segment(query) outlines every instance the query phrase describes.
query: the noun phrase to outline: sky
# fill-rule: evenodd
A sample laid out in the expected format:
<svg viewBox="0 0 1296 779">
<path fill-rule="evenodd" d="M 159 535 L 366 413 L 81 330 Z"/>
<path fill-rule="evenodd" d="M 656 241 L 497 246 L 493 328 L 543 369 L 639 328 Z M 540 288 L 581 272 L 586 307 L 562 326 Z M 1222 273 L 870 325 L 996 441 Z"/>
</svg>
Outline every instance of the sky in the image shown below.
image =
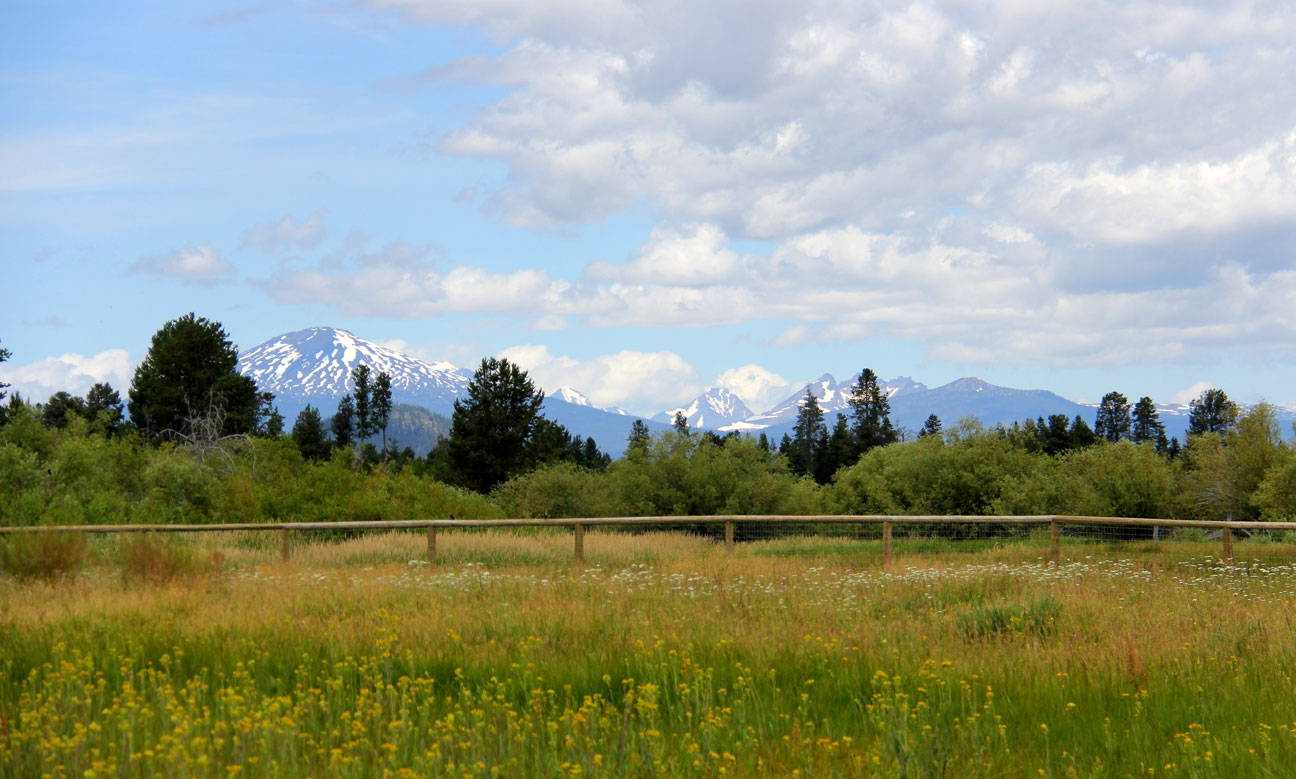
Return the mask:
<svg viewBox="0 0 1296 779">
<path fill-rule="evenodd" d="M 568 384 L 600 404 L 647 415 L 685 403 L 708 386 L 727 386 L 760 412 L 825 372 L 844 379 L 865 368 L 935 386 L 965 376 L 1094 403 L 1108 391 L 1183 403 L 1211 385 L 1240 401 L 1296 404 L 1296 8 L 1289 2 L 990 1 L 966 2 L 766 2 L 762 0 L 337 0 L 255 4 L 10 1 L 0 7 L 0 346 L 13 352 L 0 377 L 32 400 L 106 380 L 123 392 L 161 325 L 190 311 L 220 322 L 243 350 L 287 331 L 323 325 L 471 370 L 485 355 L 509 356 L 549 392 Z"/>
</svg>

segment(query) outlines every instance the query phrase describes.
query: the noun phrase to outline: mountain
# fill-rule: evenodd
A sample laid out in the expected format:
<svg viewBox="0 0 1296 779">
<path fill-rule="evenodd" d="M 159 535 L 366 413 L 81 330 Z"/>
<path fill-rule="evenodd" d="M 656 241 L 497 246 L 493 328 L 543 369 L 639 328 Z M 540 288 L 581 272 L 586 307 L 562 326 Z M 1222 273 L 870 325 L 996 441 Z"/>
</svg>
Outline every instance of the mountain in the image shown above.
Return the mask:
<svg viewBox="0 0 1296 779">
<path fill-rule="evenodd" d="M 385 372 L 391 376 L 393 402 L 423 407 L 431 412 L 450 416 L 455 398 L 465 391 L 472 375 L 447 362 L 430 363 L 410 357 L 340 329 L 316 327 L 284 334 L 268 340 L 241 354 L 235 370 L 254 379 L 261 390 L 275 393 L 276 405 L 290 428 L 297 415 L 308 403 L 316 407 L 326 419 L 331 418 L 341 397 L 353 390 L 351 370 L 361 364 L 367 364 L 374 374 Z"/>
<path fill-rule="evenodd" d="M 996 386 L 977 378 L 963 378 L 936 388 L 930 388 L 908 377 L 899 377 L 879 384 L 890 400 L 892 421 L 899 428 L 916 431 L 920 429 L 930 414 L 935 413 L 945 425 L 950 425 L 965 417 L 976 417 L 987 426 L 1061 413 L 1071 418 L 1080 413 L 1092 425 L 1093 409 L 1044 390 L 1020 390 Z M 792 431 L 798 411 L 807 390 L 816 397 L 825 413 L 825 422 L 831 426 L 837 413 L 850 414 L 849 399 L 852 385 L 858 381 L 858 375 L 847 382 L 838 382 L 828 373 L 805 386 L 769 411 L 726 426 L 724 430 L 763 431 L 775 440 Z"/>
<path fill-rule="evenodd" d="M 672 424 L 677 413 L 682 413 L 688 421 L 690 430 L 717 429 L 746 419 L 754 415 L 738 396 L 727 389 L 713 386 L 686 406 L 664 411 L 651 419 L 668 425 Z"/>
<path fill-rule="evenodd" d="M 754 431 L 778 428 L 779 436 L 786 429 L 790 432 L 807 391 L 814 395 L 824 413 L 826 422 L 831 425 L 837 413 L 850 414 L 849 401 L 853 386 L 859 381 L 859 373 L 844 382 L 837 382 L 831 374 L 824 374 L 817 379 L 804 385 L 801 389 L 770 410 L 724 426 L 724 430 Z M 879 387 L 893 403 L 897 397 L 928 391 L 926 386 L 908 377 L 901 376 L 886 382 L 879 382 Z M 926 419 L 925 414 L 918 426 Z M 893 411 L 892 420 L 896 419 Z"/>
<path fill-rule="evenodd" d="M 901 394 L 891 400 L 892 419 L 898 427 L 919 430 L 929 414 L 935 413 L 945 425 L 950 425 L 965 417 L 975 417 L 988 427 L 997 424 L 1011 425 L 1015 421 L 1065 414 L 1070 420 L 1079 414 L 1092 426 L 1094 413 L 1093 409 L 1044 390 L 1021 390 L 996 386 L 977 378 L 962 378 L 937 388 Z"/>
<path fill-rule="evenodd" d="M 419 456 L 423 456 L 438 444 L 439 439 L 450 436 L 451 419 L 444 415 L 432 413 L 423 407 L 401 403 L 394 405 L 387 432 L 388 442 L 394 442 L 397 448 L 402 449 L 408 446 Z"/>
<path fill-rule="evenodd" d="M 465 393 L 472 374 L 444 361 L 431 363 L 413 358 L 344 330 L 318 326 L 274 337 L 241 354 L 235 369 L 255 380 L 260 390 L 275 394 L 275 403 L 289 430 L 299 413 L 308 403 L 319 410 L 327 425 L 342 396 L 353 391 L 352 368 L 366 363 L 373 373 L 386 372 L 392 379 L 394 409 L 387 436 L 423 455 L 434 446 L 439 436 L 448 435 L 454 400 Z M 565 386 L 545 399 L 542 414 L 566 427 L 575 435 L 594 438 L 601 450 L 617 457 L 624 451 L 634 418 L 621 409 L 598 410 L 583 394 Z M 664 425 L 649 423 L 650 430 L 666 429 Z"/>
<path fill-rule="evenodd" d="M 573 434 L 594 438 L 601 451 L 615 458 L 624 454 L 633 422 L 639 417 L 596 408 L 591 405 L 568 402 L 556 393 L 546 397 L 542 405 L 541 412 L 545 417 L 564 426 Z M 651 433 L 667 430 L 669 426 L 653 420 L 640 420 L 645 422 Z"/>
</svg>

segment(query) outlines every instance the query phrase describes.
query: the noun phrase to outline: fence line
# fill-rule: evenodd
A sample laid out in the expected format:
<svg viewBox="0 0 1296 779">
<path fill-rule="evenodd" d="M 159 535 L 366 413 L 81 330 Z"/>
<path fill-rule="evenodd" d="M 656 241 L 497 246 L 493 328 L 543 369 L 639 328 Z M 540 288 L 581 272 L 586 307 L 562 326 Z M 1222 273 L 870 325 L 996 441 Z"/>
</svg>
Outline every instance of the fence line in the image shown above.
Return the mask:
<svg viewBox="0 0 1296 779">
<path fill-rule="evenodd" d="M 982 516 L 938 515 L 708 515 L 704 516 L 598 517 L 554 519 L 505 519 L 475 520 L 441 519 L 328 522 L 207 524 L 38 526 L 0 527 L 0 535 L 27 533 L 84 533 L 277 531 L 281 532 L 281 556 L 286 562 L 290 556 L 290 533 L 295 532 L 338 530 L 367 531 L 401 529 L 425 529 L 427 536 L 427 558 L 430 565 L 437 563 L 437 530 L 443 528 L 571 527 L 573 532 L 574 560 L 583 563 L 585 530 L 590 527 L 664 525 L 723 525 L 725 551 L 734 551 L 734 527 L 736 523 L 764 525 L 793 524 L 831 524 L 882 525 L 883 563 L 892 562 L 892 529 L 894 525 L 947 524 L 991 524 L 1033 526 L 1049 525 L 1050 531 L 1050 560 L 1055 563 L 1059 561 L 1061 528 L 1065 525 L 1208 529 L 1221 531 L 1224 559 L 1233 559 L 1233 535 L 1235 530 L 1296 530 L 1296 522 L 1214 521 L 1067 515 L 1004 515 Z"/>
</svg>

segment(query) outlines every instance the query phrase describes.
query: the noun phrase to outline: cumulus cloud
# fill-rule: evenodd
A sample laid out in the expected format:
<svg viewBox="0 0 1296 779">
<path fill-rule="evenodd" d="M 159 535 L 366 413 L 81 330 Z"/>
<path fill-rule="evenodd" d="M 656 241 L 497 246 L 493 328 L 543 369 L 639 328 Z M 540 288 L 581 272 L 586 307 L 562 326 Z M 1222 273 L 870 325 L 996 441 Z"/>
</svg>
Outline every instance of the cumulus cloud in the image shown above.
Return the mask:
<svg viewBox="0 0 1296 779">
<path fill-rule="evenodd" d="M 581 390 L 597 407 L 618 406 L 648 416 L 658 412 L 657 404 L 679 403 L 696 396 L 702 389 L 696 369 L 680 356 L 669 351 L 645 352 L 626 350 L 585 360 L 554 354 L 545 346 L 529 344 L 510 347 L 502 351 L 499 356 L 514 362 L 526 370 L 532 379 L 547 392 L 552 392 L 563 386 L 571 386 Z"/>
<path fill-rule="evenodd" d="M 286 216 L 277 222 L 253 227 L 245 233 L 242 242 L 242 248 L 253 248 L 272 253 L 276 253 L 298 249 L 312 249 L 322 241 L 326 233 L 324 221 L 327 212 L 322 209 L 315 212 L 300 223 L 295 223 L 291 216 Z"/>
<path fill-rule="evenodd" d="M 223 258 L 215 248 L 208 245 L 181 248 L 163 255 L 140 258 L 128 268 L 131 273 L 140 273 L 172 277 L 188 283 L 208 285 L 229 277 L 234 273 L 234 266 Z"/>
<path fill-rule="evenodd" d="M 1172 8 L 1144 2 L 1052 3 L 1046 7 L 1017 3 L 821 3 L 807 9 L 769 1 L 738 4 L 614 3 L 591 15 L 584 1 L 537 5 L 516 0 L 381 0 L 373 3 L 415 21 L 476 26 L 502 42 L 499 56 L 467 58 L 426 74 L 429 84 L 447 80 L 506 85 L 512 89 L 443 139 L 444 152 L 503 160 L 513 173 L 488 202 L 516 224 L 545 225 L 597 220 L 645 199 L 675 223 L 706 219 L 733 236 L 775 239 L 848 221 L 870 230 L 891 225 L 898 213 L 943 204 L 977 207 L 994 220 L 1057 224 L 1046 204 L 1069 196 L 1078 202 L 1064 224 L 1083 240 L 1148 240 L 1147 226 L 1132 232 L 1128 223 L 1151 208 L 1144 204 L 1132 214 L 1119 201 L 1140 202 L 1164 182 L 1169 202 L 1190 206 L 1184 220 L 1215 203 L 1213 229 L 1233 229 L 1251 204 L 1291 217 L 1284 136 L 1296 125 L 1296 107 L 1274 103 L 1272 95 L 1296 91 L 1296 16 L 1280 7 L 1234 2 Z M 1102 209 L 1083 208 L 1112 194 Z"/>
<path fill-rule="evenodd" d="M 134 363 L 125 349 L 110 349 L 92 356 L 70 353 L 10 368 L 7 363 L 0 365 L 0 381 L 11 384 L 7 392 L 17 392 L 29 400 L 41 402 L 56 392 L 65 391 L 82 396 L 95 383 L 108 382 L 124 396 L 133 375 Z"/>
<path fill-rule="evenodd" d="M 1215 387 L 1215 385 L 1205 381 L 1199 381 L 1175 393 L 1172 399 L 1173 403 L 1186 405 L 1197 399 L 1204 392 Z"/>
<path fill-rule="evenodd" d="M 1120 364 L 1190 360 L 1223 353 L 1292 354 L 1296 348 L 1290 244 L 1296 237 L 1296 105 L 1272 97 L 1296 92 L 1296 17 L 1287 6 L 1233 2 L 1182 5 L 1104 0 L 1095 3 L 825 2 L 806 6 L 762 0 L 738 4 L 610 3 L 593 12 L 587 0 L 537 4 L 513 0 L 371 0 L 370 4 L 408 23 L 475 27 L 498 44 L 492 55 L 467 57 L 410 77 L 406 85 L 503 85 L 474 115 L 439 139 L 440 152 L 501 162 L 509 174 L 476 189 L 485 208 L 509 223 L 542 229 L 595 222 L 645 203 L 658 222 L 642 246 L 623 257 L 590 262 L 578 276 L 524 265 L 503 271 L 373 255 L 275 275 L 266 288 L 281 302 L 327 302 L 350 314 L 414 317 L 470 312 L 512 315 L 538 331 L 582 327 L 694 328 L 772 320 L 782 327 L 772 346 L 891 337 L 922 346 L 928 358 L 968 363 Z M 734 248 L 755 238 L 773 248 L 754 253 Z"/>
<path fill-rule="evenodd" d="M 758 411 L 770 408 L 786 398 L 793 388 L 791 383 L 780 375 L 755 364 L 749 364 L 727 370 L 715 379 L 712 385 L 728 389 L 740 398 L 748 407 Z"/>
</svg>

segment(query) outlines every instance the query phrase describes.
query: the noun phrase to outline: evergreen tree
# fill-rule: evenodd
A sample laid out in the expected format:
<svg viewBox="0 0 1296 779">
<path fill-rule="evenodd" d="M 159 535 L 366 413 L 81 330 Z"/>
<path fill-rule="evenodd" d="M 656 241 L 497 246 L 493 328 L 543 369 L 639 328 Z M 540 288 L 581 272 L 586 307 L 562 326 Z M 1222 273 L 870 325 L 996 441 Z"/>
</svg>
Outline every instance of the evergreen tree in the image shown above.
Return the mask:
<svg viewBox="0 0 1296 779">
<path fill-rule="evenodd" d="M 6 361 L 13 355 L 10 351 L 0 346 L 0 364 Z M 0 382 L 0 402 L 8 395 L 4 390 L 10 386 L 8 383 Z"/>
<path fill-rule="evenodd" d="M 1041 450 L 1046 454 L 1053 455 L 1066 451 L 1071 448 L 1070 427 L 1070 421 L 1065 414 L 1053 414 L 1048 417 L 1047 424 L 1041 419 L 1038 424 L 1042 442 Z"/>
<path fill-rule="evenodd" d="M 1236 423 L 1238 412 L 1237 404 L 1230 400 L 1223 390 L 1213 389 L 1204 390 L 1199 397 L 1190 402 L 1190 409 L 1188 431 L 1189 435 L 1201 435 L 1212 433 L 1222 436 Z"/>
<path fill-rule="evenodd" d="M 650 432 L 648 427 L 644 421 L 640 419 L 635 419 L 632 424 L 628 439 L 627 454 L 646 452 L 650 439 Z"/>
<path fill-rule="evenodd" d="M 928 417 L 920 431 L 919 438 L 927 436 L 939 434 L 942 429 L 942 422 L 934 412 Z"/>
<path fill-rule="evenodd" d="M 1069 443 L 1071 448 L 1080 449 L 1086 448 L 1093 445 L 1098 442 L 1099 437 L 1095 432 L 1080 415 L 1076 415 L 1072 422 L 1069 432 Z"/>
<path fill-rule="evenodd" d="M 485 358 L 468 384 L 466 397 L 455 400 L 451 434 L 447 443 L 449 462 L 456 482 L 480 492 L 488 491 L 497 484 L 524 470 L 530 457 L 529 448 L 544 397 L 543 391 L 537 390 L 525 371 L 505 359 Z"/>
<path fill-rule="evenodd" d="M 326 459 L 329 455 L 331 447 L 326 437 L 321 416 L 318 410 L 308 404 L 299 414 L 294 423 L 290 436 L 305 460 L 314 462 Z"/>
<path fill-rule="evenodd" d="M 382 447 L 384 462 L 386 462 L 388 450 L 387 443 L 387 431 L 391 416 L 393 406 L 391 376 L 385 372 L 380 372 L 374 382 L 372 394 L 372 420 L 374 427 L 382 434 Z"/>
<path fill-rule="evenodd" d="M 1130 436 L 1131 423 L 1130 404 L 1127 398 L 1121 393 L 1113 391 L 1106 394 L 1102 399 L 1097 412 L 1095 424 L 1093 429 L 1097 436 L 1110 443 L 1114 443 Z"/>
<path fill-rule="evenodd" d="M 892 443 L 898 440 L 898 434 L 889 418 L 890 406 L 886 394 L 879 388 L 876 375 L 870 368 L 864 368 L 852 389 L 849 401 L 852 411 L 852 421 L 858 452 L 862 454 L 875 447 Z"/>
<path fill-rule="evenodd" d="M 759 447 L 767 454 L 772 454 L 772 445 L 765 431 L 762 431 L 759 436 L 758 441 Z"/>
<path fill-rule="evenodd" d="M 681 410 L 675 413 L 672 422 L 672 426 L 677 433 L 685 436 L 689 435 L 690 431 L 688 420 Z"/>
<path fill-rule="evenodd" d="M 259 392 L 254 381 L 235 370 L 239 353 L 220 324 L 191 314 L 168 322 L 154 335 L 148 353 L 135 371 L 129 394 L 128 407 L 132 421 L 152 440 L 164 434 L 187 436 L 193 433 L 191 420 L 214 413 L 223 416 L 222 435 L 254 433 L 260 428 L 273 395 Z"/>
<path fill-rule="evenodd" d="M 346 394 L 340 399 L 337 410 L 331 421 L 331 429 L 336 446 L 340 448 L 350 448 L 355 442 L 355 410 L 353 398 L 350 394 Z"/>
<path fill-rule="evenodd" d="M 104 433 L 110 436 L 116 433 L 122 424 L 124 414 L 123 405 L 119 395 L 108 383 L 101 382 L 93 385 L 86 395 L 86 415 L 91 422 L 101 426 Z"/>
<path fill-rule="evenodd" d="M 801 403 L 793 433 L 791 463 L 795 472 L 807 475 L 814 475 L 817 457 L 826 437 L 826 427 L 823 420 L 823 412 L 812 392 L 808 389 Z"/>
<path fill-rule="evenodd" d="M 49 427 L 64 428 L 72 417 L 86 417 L 86 405 L 84 399 L 64 391 L 58 391 L 47 400 L 40 408 L 42 422 Z"/>
<path fill-rule="evenodd" d="M 1144 395 L 1133 408 L 1130 438 L 1135 443 L 1156 443 L 1159 452 L 1163 447 L 1161 442 L 1165 441 L 1165 428 L 1159 417 L 1159 413 L 1154 403 L 1150 397 Z"/>
<path fill-rule="evenodd" d="M 372 376 L 369 366 L 361 364 L 354 367 L 351 375 L 353 386 L 353 399 L 355 415 L 355 445 L 357 456 L 357 467 L 363 467 L 366 453 L 363 444 L 376 433 L 373 417 Z"/>
<path fill-rule="evenodd" d="M 276 407 L 270 407 L 265 416 L 263 431 L 266 437 L 276 441 L 283 436 L 284 428 L 284 419 Z"/>
<path fill-rule="evenodd" d="M 853 464 L 857 458 L 854 434 L 845 415 L 838 413 L 831 434 L 825 433 L 820 464 L 815 473 L 816 482 L 827 484 L 840 469 Z"/>
</svg>

